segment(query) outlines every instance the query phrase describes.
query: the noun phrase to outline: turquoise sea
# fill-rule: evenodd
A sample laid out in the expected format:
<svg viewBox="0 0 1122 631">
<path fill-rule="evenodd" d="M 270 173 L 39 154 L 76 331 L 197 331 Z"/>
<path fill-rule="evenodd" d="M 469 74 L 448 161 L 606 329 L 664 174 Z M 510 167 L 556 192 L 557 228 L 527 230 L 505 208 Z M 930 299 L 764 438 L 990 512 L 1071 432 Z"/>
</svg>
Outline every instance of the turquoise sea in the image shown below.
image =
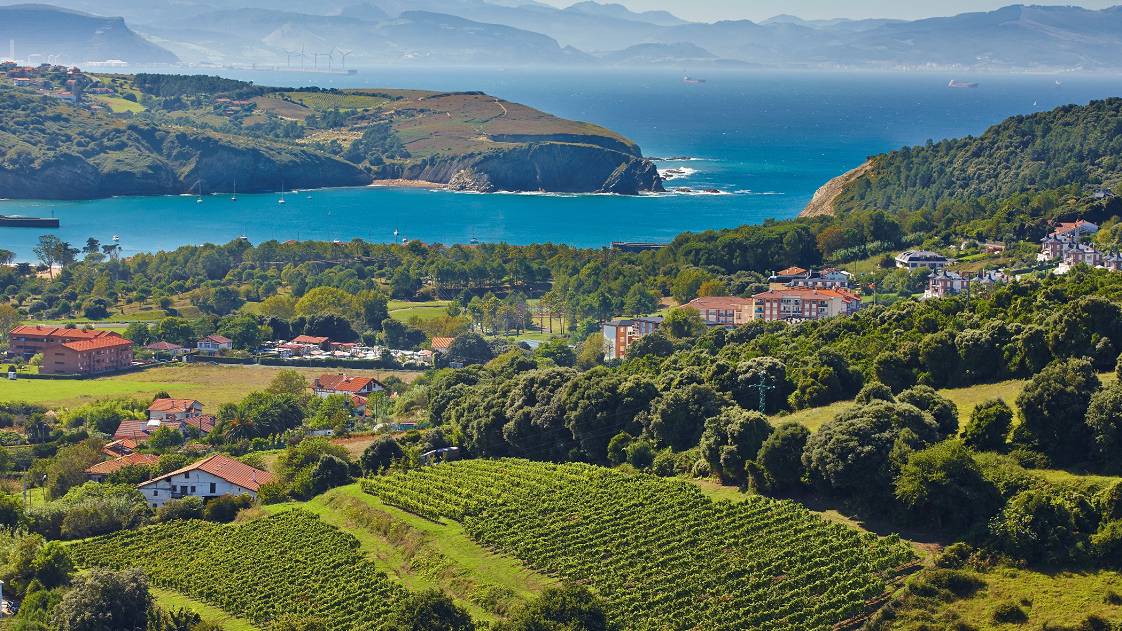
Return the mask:
<svg viewBox="0 0 1122 631">
<path fill-rule="evenodd" d="M 685 176 L 667 182 L 667 188 L 716 189 L 720 194 L 674 193 L 638 197 L 505 194 L 484 195 L 385 188 L 334 189 L 288 194 L 282 206 L 275 195 L 206 196 L 201 204 L 189 196 L 122 198 L 77 202 L 0 200 L 0 214 L 50 215 L 62 218 L 58 236 L 78 246 L 91 236 L 107 243 L 116 234 L 126 254 L 208 242 L 220 243 L 245 235 L 253 241 L 297 239 L 391 241 L 405 237 L 432 242 L 557 242 L 596 247 L 618 240 L 668 241 L 681 232 L 731 227 L 796 216 L 821 183 L 861 163 L 867 156 L 904 145 L 976 133 L 1007 117 L 1122 94 L 1122 77 L 1083 75 L 956 75 L 933 73 L 793 73 L 734 71 L 690 72 L 707 80 L 703 85 L 685 85 L 681 70 L 535 70 L 386 68 L 365 70 L 353 76 L 222 70 L 223 75 L 279 86 L 367 87 L 381 86 L 450 90 L 481 90 L 562 116 L 602 124 L 638 141 L 647 156 L 677 159 L 658 162 L 661 169 L 681 169 Z M 43 230 L 0 228 L 0 248 L 16 251 L 20 260 L 33 260 L 32 247 Z M 947 89 L 950 79 L 980 82 L 978 89 Z"/>
</svg>

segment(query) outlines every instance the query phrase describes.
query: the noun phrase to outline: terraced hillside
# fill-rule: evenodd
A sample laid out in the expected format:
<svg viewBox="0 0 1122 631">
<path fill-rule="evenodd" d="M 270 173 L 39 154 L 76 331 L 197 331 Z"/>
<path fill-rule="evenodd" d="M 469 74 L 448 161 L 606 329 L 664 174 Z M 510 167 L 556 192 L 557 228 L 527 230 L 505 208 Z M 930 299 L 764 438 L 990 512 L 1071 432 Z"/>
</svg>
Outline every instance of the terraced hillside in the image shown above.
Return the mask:
<svg viewBox="0 0 1122 631">
<path fill-rule="evenodd" d="M 611 616 L 633 629 L 695 628 L 714 629 L 825 629 L 868 612 L 900 569 L 915 560 L 909 547 L 898 539 L 877 537 L 825 521 L 793 503 L 752 496 L 742 503 L 716 502 L 688 483 L 576 464 L 556 465 L 508 459 L 464 461 L 364 481 L 364 488 L 384 502 L 433 520 L 458 520 L 471 538 L 499 553 L 513 556 L 537 571 L 588 584 L 608 600 Z"/>
</svg>

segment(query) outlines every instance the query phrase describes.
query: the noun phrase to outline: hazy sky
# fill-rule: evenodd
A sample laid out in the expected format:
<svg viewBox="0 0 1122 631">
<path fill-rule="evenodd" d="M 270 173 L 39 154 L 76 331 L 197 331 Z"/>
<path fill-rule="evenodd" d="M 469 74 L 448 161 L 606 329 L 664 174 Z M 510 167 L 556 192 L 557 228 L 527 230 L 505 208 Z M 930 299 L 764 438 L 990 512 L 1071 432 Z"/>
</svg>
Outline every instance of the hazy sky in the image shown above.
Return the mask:
<svg viewBox="0 0 1122 631">
<path fill-rule="evenodd" d="M 1093 10 L 1121 4 L 1122 0 L 1089 0 L 1066 2 L 1031 2 L 1027 0 L 958 0 L 923 1 L 909 0 L 850 0 L 841 4 L 835 0 L 600 0 L 622 3 L 634 10 L 668 9 L 682 18 L 703 21 L 712 21 L 724 19 L 742 19 L 761 20 L 782 13 L 790 14 L 809 19 L 843 17 L 854 18 L 877 17 L 912 19 L 924 17 L 951 15 L 964 12 L 990 10 L 1011 4 L 1076 4 Z M 572 4 L 577 0 L 543 0 L 562 7 Z"/>
</svg>

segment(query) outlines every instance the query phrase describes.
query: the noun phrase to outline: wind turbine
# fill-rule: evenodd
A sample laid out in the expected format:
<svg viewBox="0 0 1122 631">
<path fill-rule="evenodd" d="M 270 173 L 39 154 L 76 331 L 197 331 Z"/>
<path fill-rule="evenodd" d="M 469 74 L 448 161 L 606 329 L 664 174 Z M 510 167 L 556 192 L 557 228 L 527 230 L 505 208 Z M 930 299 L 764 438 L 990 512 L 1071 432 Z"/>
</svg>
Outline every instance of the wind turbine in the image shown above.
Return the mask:
<svg viewBox="0 0 1122 631">
<path fill-rule="evenodd" d="M 341 57 L 341 68 L 344 69 L 346 68 L 345 64 L 347 55 L 352 54 L 353 50 L 349 50 L 338 49 Z"/>
</svg>

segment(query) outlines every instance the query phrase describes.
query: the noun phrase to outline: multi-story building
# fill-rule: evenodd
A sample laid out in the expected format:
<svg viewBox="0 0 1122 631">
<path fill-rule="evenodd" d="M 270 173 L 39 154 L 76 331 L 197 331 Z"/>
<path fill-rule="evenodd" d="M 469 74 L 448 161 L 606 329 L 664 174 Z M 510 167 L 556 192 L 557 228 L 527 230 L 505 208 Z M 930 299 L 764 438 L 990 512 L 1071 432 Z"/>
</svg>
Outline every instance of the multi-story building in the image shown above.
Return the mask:
<svg viewBox="0 0 1122 631">
<path fill-rule="evenodd" d="M 707 324 L 716 326 L 725 325 L 739 326 L 746 323 L 752 319 L 752 308 L 754 303 L 752 299 L 728 296 L 698 297 L 684 306 L 697 310 L 702 318 Z"/>
<path fill-rule="evenodd" d="M 606 360 L 619 360 L 625 358 L 629 346 L 639 339 L 656 331 L 663 321 L 662 317 L 646 317 L 644 318 L 620 319 L 612 320 L 603 326 L 603 334 Z"/>
<path fill-rule="evenodd" d="M 852 285 L 852 276 L 847 272 L 833 268 L 826 268 L 818 271 L 805 269 L 797 267 L 793 267 L 778 272 L 769 278 L 769 287 L 774 290 L 781 290 L 785 287 L 802 288 L 835 289 L 849 289 Z"/>
<path fill-rule="evenodd" d="M 769 321 L 794 321 L 813 320 L 855 313 L 860 307 L 860 297 L 847 291 L 838 289 L 808 289 L 788 288 L 783 290 L 771 290 L 753 296 L 753 319 Z"/>
<path fill-rule="evenodd" d="M 933 273 L 929 278 L 928 288 L 925 290 L 924 298 L 928 299 L 933 298 L 941 298 L 961 293 L 968 290 L 969 286 L 969 280 L 956 272 L 943 269 Z"/>
<path fill-rule="evenodd" d="M 197 342 L 197 350 L 206 354 L 216 354 L 225 351 L 231 350 L 233 343 L 231 339 L 221 335 L 213 334 L 205 337 Z"/>
<path fill-rule="evenodd" d="M 67 342 L 48 347 L 43 353 L 43 360 L 39 368 L 41 374 L 92 375 L 108 373 L 130 368 L 133 360 L 132 341 L 115 334 L 92 339 Z"/>
<path fill-rule="evenodd" d="M 1086 265 L 1093 267 L 1103 266 L 1104 260 L 1103 254 L 1091 245 L 1081 243 L 1072 249 L 1064 253 L 1063 257 L 1063 261 L 1067 266 Z"/>
<path fill-rule="evenodd" d="M 43 353 L 49 348 L 65 343 L 92 340 L 109 337 L 120 339 L 125 339 L 117 333 L 109 331 L 58 327 L 35 325 L 37 326 L 19 326 L 11 330 L 9 334 L 9 348 L 11 353 L 16 354 L 28 359 L 36 354 Z"/>
</svg>

